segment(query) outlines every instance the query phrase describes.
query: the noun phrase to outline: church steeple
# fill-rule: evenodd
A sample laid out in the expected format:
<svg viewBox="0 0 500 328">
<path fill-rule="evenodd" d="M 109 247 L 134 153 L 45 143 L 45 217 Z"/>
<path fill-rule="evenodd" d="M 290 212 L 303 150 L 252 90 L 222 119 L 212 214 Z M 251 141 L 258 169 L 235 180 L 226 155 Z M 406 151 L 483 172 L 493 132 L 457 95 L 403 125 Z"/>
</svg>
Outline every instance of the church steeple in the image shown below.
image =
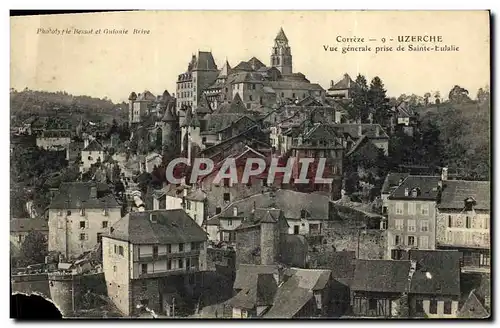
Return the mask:
<svg viewBox="0 0 500 328">
<path fill-rule="evenodd" d="M 292 59 L 291 50 L 288 44 L 288 39 L 285 34 L 281 27 L 274 41 L 274 45 L 272 49 L 271 58 L 271 66 L 277 68 L 283 75 L 287 75 L 292 74 Z"/>
</svg>

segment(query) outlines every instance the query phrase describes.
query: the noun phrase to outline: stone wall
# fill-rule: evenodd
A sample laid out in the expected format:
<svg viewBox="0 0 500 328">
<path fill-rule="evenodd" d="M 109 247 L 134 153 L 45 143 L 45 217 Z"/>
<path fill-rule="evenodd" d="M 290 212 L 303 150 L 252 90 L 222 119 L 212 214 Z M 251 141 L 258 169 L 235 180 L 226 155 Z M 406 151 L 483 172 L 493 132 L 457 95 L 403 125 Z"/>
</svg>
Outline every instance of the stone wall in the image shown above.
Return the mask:
<svg viewBox="0 0 500 328">
<path fill-rule="evenodd" d="M 47 274 L 38 274 L 34 275 L 17 275 L 11 277 L 11 281 L 12 293 L 21 293 L 29 295 L 32 294 L 39 294 L 46 298 L 50 298 L 50 294 L 49 283 Z"/>
<path fill-rule="evenodd" d="M 236 268 L 241 264 L 260 264 L 260 252 L 256 252 L 257 247 L 260 249 L 261 244 L 260 231 L 260 227 L 254 227 L 245 229 L 237 230 L 236 235 Z"/>
</svg>

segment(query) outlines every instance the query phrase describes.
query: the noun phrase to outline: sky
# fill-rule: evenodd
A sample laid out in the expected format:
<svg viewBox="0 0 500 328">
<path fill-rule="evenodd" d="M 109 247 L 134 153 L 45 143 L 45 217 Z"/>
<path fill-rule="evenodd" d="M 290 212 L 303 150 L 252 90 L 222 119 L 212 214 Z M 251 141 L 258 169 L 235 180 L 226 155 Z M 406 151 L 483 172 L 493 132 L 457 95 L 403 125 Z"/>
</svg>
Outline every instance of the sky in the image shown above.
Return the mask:
<svg viewBox="0 0 500 328">
<path fill-rule="evenodd" d="M 377 75 L 381 78 L 390 97 L 413 93 L 422 96 L 427 92 L 439 91 L 444 98 L 455 84 L 467 89 L 474 98 L 479 88 L 490 84 L 490 54 L 489 13 L 484 11 L 234 11 L 144 11 L 16 17 L 11 17 L 11 64 L 10 73 L 11 88 L 21 90 L 27 87 L 34 90 L 63 91 L 76 95 L 87 95 L 101 98 L 106 97 L 116 102 L 124 101 L 132 91 L 139 92 L 147 90 L 159 95 L 165 90 L 175 93 L 177 75 L 185 71 L 193 53 L 211 50 L 220 70 L 227 59 L 232 67 L 254 56 L 269 66 L 271 47 L 281 26 L 288 37 L 293 57 L 293 71 L 304 73 L 309 80 L 328 89 L 331 80 L 338 82 L 346 72 L 354 79 L 359 72 L 370 80 Z M 422 35 L 441 36 L 444 44 L 459 46 L 459 52 L 417 52 L 413 51 L 357 52 L 346 53 L 325 51 L 323 46 L 372 46 L 384 46 L 380 38 L 386 38 L 386 46 L 398 47 L 397 36 Z M 39 28 L 65 30 L 128 29 L 129 35 L 110 34 L 62 35 L 36 33 Z M 337 43 L 337 36 L 345 38 L 365 38 L 365 43 Z M 150 30 L 149 34 L 132 34 L 134 29 Z M 408 43 L 416 46 L 423 43 Z"/>
</svg>

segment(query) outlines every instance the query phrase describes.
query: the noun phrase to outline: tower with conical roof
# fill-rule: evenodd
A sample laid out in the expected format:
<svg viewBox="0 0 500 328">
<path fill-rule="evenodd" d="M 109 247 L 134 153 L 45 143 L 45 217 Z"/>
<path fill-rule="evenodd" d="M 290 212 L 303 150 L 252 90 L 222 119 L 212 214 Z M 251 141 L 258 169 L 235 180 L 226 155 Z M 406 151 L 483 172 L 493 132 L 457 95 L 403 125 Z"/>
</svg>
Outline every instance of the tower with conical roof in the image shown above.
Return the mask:
<svg viewBox="0 0 500 328">
<path fill-rule="evenodd" d="M 276 68 L 284 75 L 288 75 L 292 74 L 292 59 L 291 50 L 288 44 L 288 39 L 285 34 L 281 27 L 274 41 L 274 45 L 272 49 L 271 58 L 271 66 Z"/>
<path fill-rule="evenodd" d="M 177 119 L 172 111 L 174 109 L 168 104 L 163 117 L 161 121 L 162 133 L 162 144 L 163 148 L 166 148 L 170 150 L 174 150 L 176 143 L 176 130 L 175 126 L 177 122 Z"/>
<path fill-rule="evenodd" d="M 200 131 L 201 125 L 198 116 L 190 106 L 186 112 L 186 116 L 184 121 L 181 125 L 181 152 L 187 151 L 189 163 L 191 160 L 191 151 L 193 146 L 196 145 L 201 148 L 202 147 L 201 130 Z M 187 143 L 183 142 L 187 137 Z"/>
</svg>

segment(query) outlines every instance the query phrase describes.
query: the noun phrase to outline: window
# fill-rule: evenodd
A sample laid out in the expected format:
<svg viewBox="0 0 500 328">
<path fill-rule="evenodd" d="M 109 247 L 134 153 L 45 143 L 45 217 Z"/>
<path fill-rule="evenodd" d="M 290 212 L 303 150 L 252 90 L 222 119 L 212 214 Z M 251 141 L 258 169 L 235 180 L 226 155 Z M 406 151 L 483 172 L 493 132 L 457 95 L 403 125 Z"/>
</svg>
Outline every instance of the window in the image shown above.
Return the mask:
<svg viewBox="0 0 500 328">
<path fill-rule="evenodd" d="M 430 302 L 429 313 L 432 314 L 437 314 L 437 300 L 431 300 Z"/>
<path fill-rule="evenodd" d="M 395 235 L 394 244 L 396 245 L 400 245 L 401 241 L 401 237 L 399 235 Z"/>
<path fill-rule="evenodd" d="M 118 253 L 118 249 L 117 245 L 114 245 L 114 253 L 117 254 Z"/>
<path fill-rule="evenodd" d="M 410 246 L 414 246 L 415 244 L 415 237 L 413 236 L 408 236 L 407 242 L 408 241 L 407 245 Z"/>
<path fill-rule="evenodd" d="M 191 208 L 191 203 L 188 199 L 186 202 L 186 207 L 189 211 Z"/>
<path fill-rule="evenodd" d="M 80 241 L 83 241 L 87 239 L 87 235 L 85 233 L 81 233 L 80 236 Z"/>
<path fill-rule="evenodd" d="M 444 314 L 451 314 L 452 312 L 452 302 L 450 301 L 444 301 Z"/>
<path fill-rule="evenodd" d="M 198 250 L 200 249 L 199 245 L 200 247 L 200 243 L 194 242 L 192 242 L 191 245 L 191 250 L 194 251 Z"/>
<path fill-rule="evenodd" d="M 58 229 L 63 229 L 63 222 L 62 221 L 58 221 L 57 223 Z"/>
<path fill-rule="evenodd" d="M 155 259 L 155 261 L 158 257 L 158 246 L 154 245 L 156 246 L 153 246 L 153 259 Z"/>
<path fill-rule="evenodd" d="M 18 235 L 18 242 L 21 243 L 23 238 L 22 239 L 23 236 L 22 235 Z"/>
<path fill-rule="evenodd" d="M 80 210 L 80 214 L 81 216 L 85 216 L 85 209 L 83 208 L 81 209 Z"/>
<path fill-rule="evenodd" d="M 183 252 L 184 250 L 184 245 L 185 244 L 181 243 L 179 245 L 179 252 Z"/>
<path fill-rule="evenodd" d="M 404 210 L 404 204 L 402 203 L 396 203 L 396 214 L 403 214 Z"/>
<path fill-rule="evenodd" d="M 190 258 L 186 258 L 186 268 L 190 269 L 189 268 L 191 267 Z"/>
<path fill-rule="evenodd" d="M 67 212 L 67 216 L 71 216 L 71 210 L 68 210 Z"/>
<path fill-rule="evenodd" d="M 144 274 L 148 273 L 147 272 L 147 264 L 141 264 L 141 272 Z"/>
<path fill-rule="evenodd" d="M 403 253 L 404 251 L 400 249 L 392 249 L 391 252 L 391 259 L 394 260 L 399 260 L 403 259 Z"/>
<path fill-rule="evenodd" d="M 452 218 L 452 216 L 450 215 L 448 215 L 448 227 L 451 227 L 449 228 L 453 227 Z"/>
<path fill-rule="evenodd" d="M 113 266 L 113 271 L 116 272 L 117 271 L 117 267 L 115 266 Z"/>
<path fill-rule="evenodd" d="M 299 225 L 295 225 L 294 228 L 294 233 L 295 235 L 299 234 L 300 225 L 299 227 Z"/>
<path fill-rule="evenodd" d="M 420 249 L 428 249 L 429 247 L 429 237 L 427 236 L 420 236 L 419 239 L 420 239 L 419 246 Z"/>
<path fill-rule="evenodd" d="M 102 228 L 108 228 L 108 221 L 102 221 Z"/>
<path fill-rule="evenodd" d="M 104 209 L 103 211 L 103 215 L 106 216 L 108 216 L 109 215 L 108 210 L 109 209 Z"/>
<path fill-rule="evenodd" d="M 119 246 L 118 249 L 118 251 L 119 255 L 123 256 L 124 254 L 124 250 L 123 246 Z"/>
<path fill-rule="evenodd" d="M 409 202 L 408 205 L 408 214 L 411 215 L 415 215 L 416 213 L 416 204 L 411 202 Z"/>
<path fill-rule="evenodd" d="M 167 263 L 167 270 L 171 270 L 172 268 L 172 260 L 168 260 Z"/>
<path fill-rule="evenodd" d="M 423 220 L 421 221 L 420 222 L 420 231 L 425 232 L 429 231 L 429 221 L 427 220 Z"/>
<path fill-rule="evenodd" d="M 232 219 L 228 219 L 228 226 L 232 226 L 233 222 L 232 223 Z"/>
<path fill-rule="evenodd" d="M 419 313 L 425 313 L 424 310 L 423 304 L 423 300 L 416 300 L 416 312 Z"/>
<path fill-rule="evenodd" d="M 471 217 L 467 216 L 466 217 L 466 228 L 469 229 L 471 228 Z"/>
<path fill-rule="evenodd" d="M 178 268 L 182 269 L 184 266 L 184 261 L 182 258 L 178 260 Z"/>
<path fill-rule="evenodd" d="M 429 208 L 428 204 L 422 204 L 421 207 L 421 214 L 426 216 L 429 215 Z"/>
<path fill-rule="evenodd" d="M 230 200 L 230 193 L 224 193 L 223 195 L 223 199 L 225 202 L 229 202 Z"/>
<path fill-rule="evenodd" d="M 216 214 L 222 213 L 221 212 L 221 207 L 216 207 Z"/>
<path fill-rule="evenodd" d="M 416 230 L 416 221 L 414 220 L 408 220 L 408 231 L 411 232 L 415 232 Z"/>
<path fill-rule="evenodd" d="M 398 230 L 403 230 L 404 228 L 404 223 L 403 219 L 396 219 L 395 222 L 395 229 Z"/>
<path fill-rule="evenodd" d="M 490 266 L 490 255 L 488 254 L 481 253 L 480 256 L 480 266 Z"/>
<path fill-rule="evenodd" d="M 84 221 L 80 221 L 80 229 L 82 229 L 86 227 L 86 222 Z"/>
</svg>

